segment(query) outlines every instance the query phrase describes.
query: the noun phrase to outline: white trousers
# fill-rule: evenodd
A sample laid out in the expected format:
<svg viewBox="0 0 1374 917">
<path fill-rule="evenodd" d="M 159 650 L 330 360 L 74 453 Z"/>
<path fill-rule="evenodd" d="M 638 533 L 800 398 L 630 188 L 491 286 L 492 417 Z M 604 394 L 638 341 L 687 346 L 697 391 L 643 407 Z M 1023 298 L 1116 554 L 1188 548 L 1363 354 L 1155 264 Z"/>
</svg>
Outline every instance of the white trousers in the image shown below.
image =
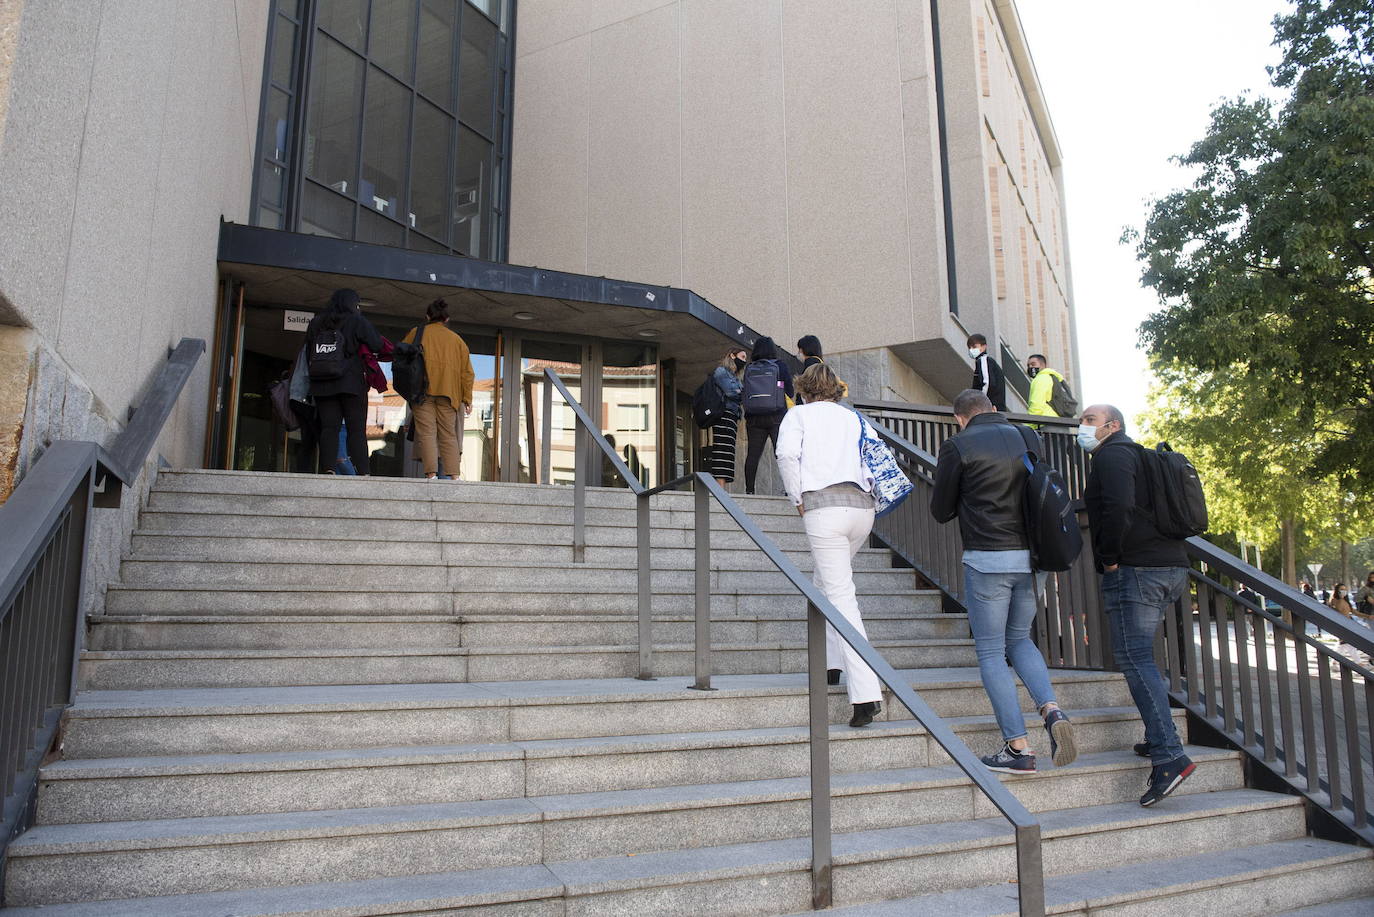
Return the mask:
<svg viewBox="0 0 1374 917">
<path fill-rule="evenodd" d="M 850 507 L 826 507 L 804 512 L 803 520 L 814 563 L 813 581 L 857 631 L 866 637 L 866 632 L 860 616 L 853 577 L 852 558 L 866 541 L 874 522 L 875 510 Z M 882 700 L 881 684 L 874 672 L 842 638 L 827 624 L 827 667 L 844 670 L 851 704 L 856 704 Z"/>
</svg>

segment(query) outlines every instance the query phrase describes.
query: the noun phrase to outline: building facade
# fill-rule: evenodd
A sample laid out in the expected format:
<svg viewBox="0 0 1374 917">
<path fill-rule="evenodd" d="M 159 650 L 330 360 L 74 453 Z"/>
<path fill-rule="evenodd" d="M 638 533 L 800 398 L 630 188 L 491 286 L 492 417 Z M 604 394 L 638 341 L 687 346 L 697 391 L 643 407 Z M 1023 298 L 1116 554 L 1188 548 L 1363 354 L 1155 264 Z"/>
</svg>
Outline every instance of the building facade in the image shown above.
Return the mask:
<svg viewBox="0 0 1374 917">
<path fill-rule="evenodd" d="M 967 334 L 985 333 L 1008 371 L 1013 406 L 1027 388 L 1018 368 L 1032 351 L 1076 377 L 1072 287 L 1063 214 L 1061 157 L 1012 0 L 619 0 L 185 0 L 11 0 L 0 15 L 0 495 L 6 494 L 48 442 L 61 438 L 113 440 L 169 347 L 186 335 L 210 344 L 159 450 L 170 464 L 272 471 L 314 470 L 313 458 L 271 412 L 265 389 L 293 364 L 306 322 L 336 288 L 355 287 L 382 333 L 399 340 L 434 298 L 447 298 L 475 357 L 478 403 L 464 437 L 463 476 L 504 481 L 565 480 L 572 465 L 571 423 L 556 410 L 543 443 L 545 370 L 551 370 L 603 421 L 635 475 L 652 484 L 694 467 L 700 456 L 688 395 L 725 350 L 769 334 L 787 349 L 801 334 L 817 334 L 856 397 L 941 403 L 968 383 Z M 374 393 L 368 428 L 373 474 L 415 474 L 419 467 L 401 431 L 405 406 L 389 391 Z"/>
</svg>

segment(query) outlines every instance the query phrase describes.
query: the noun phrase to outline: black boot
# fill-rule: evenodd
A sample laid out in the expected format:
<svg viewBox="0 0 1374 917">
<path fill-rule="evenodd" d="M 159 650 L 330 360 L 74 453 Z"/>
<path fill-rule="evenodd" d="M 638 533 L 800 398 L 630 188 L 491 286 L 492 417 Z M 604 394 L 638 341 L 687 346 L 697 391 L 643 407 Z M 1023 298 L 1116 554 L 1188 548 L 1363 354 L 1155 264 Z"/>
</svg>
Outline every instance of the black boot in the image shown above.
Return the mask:
<svg viewBox="0 0 1374 917">
<path fill-rule="evenodd" d="M 827 684 L 832 686 L 840 683 L 842 669 L 831 668 L 827 670 Z"/>
<path fill-rule="evenodd" d="M 852 727 L 861 727 L 869 725 L 881 710 L 881 703 L 876 701 L 862 703 L 853 705 L 853 716 L 849 724 Z"/>
</svg>

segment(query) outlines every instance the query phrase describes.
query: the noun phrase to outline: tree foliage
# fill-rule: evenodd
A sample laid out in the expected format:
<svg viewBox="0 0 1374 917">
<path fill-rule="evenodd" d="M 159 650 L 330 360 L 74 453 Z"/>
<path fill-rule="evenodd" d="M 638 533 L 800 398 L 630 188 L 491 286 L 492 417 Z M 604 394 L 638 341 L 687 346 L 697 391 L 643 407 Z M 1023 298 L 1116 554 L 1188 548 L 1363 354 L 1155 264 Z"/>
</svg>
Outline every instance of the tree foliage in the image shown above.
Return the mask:
<svg viewBox="0 0 1374 917">
<path fill-rule="evenodd" d="M 1243 423 L 1265 436 L 1280 430 L 1294 441 L 1280 450 L 1293 464 L 1285 470 L 1355 491 L 1374 478 L 1374 6 L 1367 0 L 1296 0 L 1293 11 L 1273 21 L 1283 60 L 1270 71 L 1272 85 L 1288 97 L 1280 103 L 1244 96 L 1214 108 L 1207 135 L 1176 161 L 1196 170 L 1196 182 L 1153 203 L 1143 232 L 1136 236 L 1144 284 L 1155 289 L 1163 306 L 1141 326 L 1142 339 L 1157 364 L 1173 368 L 1177 382 L 1195 373 L 1198 389 L 1180 392 L 1185 402 L 1216 394 L 1210 417 L 1191 420 L 1196 435 L 1212 424 L 1217 446 L 1240 439 L 1260 450 L 1265 443 L 1239 434 Z M 1219 466 L 1250 467 L 1251 448 L 1233 455 L 1217 452 Z M 1284 500 L 1285 493 L 1254 493 L 1255 499 Z"/>
</svg>

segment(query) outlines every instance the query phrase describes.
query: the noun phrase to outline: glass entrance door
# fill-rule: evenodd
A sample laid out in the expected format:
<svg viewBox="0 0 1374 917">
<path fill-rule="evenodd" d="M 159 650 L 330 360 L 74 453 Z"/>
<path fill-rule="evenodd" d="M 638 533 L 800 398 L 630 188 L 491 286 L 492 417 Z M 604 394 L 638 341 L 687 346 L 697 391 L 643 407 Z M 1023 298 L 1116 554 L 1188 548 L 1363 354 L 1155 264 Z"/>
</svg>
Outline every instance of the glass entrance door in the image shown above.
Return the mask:
<svg viewBox="0 0 1374 917">
<path fill-rule="evenodd" d="M 512 341 L 512 352 L 518 354 L 519 373 L 512 373 L 510 403 L 518 406 L 518 415 L 507 437 L 507 457 L 503 478 L 509 481 L 533 484 L 545 479 L 553 483 L 574 483 L 576 417 L 555 390 L 554 395 L 550 440 L 546 451 L 542 440 L 544 389 L 549 386 L 545 374 L 546 369 L 552 369 L 573 396 L 581 402 L 583 365 L 587 358 L 587 348 L 585 344 L 536 338 L 520 335 Z M 546 475 L 543 466 L 546 452 L 551 473 Z"/>
</svg>

